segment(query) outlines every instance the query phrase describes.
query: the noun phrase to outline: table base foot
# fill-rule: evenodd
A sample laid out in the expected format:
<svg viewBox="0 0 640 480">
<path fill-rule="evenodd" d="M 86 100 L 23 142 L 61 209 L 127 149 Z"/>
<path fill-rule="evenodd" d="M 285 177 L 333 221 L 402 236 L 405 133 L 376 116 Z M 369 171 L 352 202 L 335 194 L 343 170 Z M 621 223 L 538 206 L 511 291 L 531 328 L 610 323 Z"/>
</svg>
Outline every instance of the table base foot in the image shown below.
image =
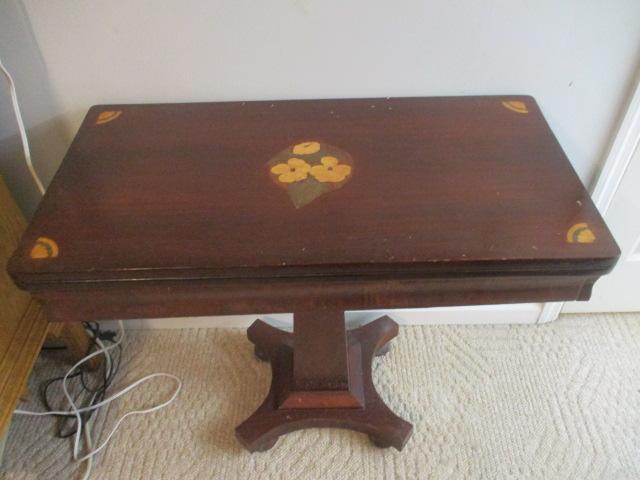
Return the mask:
<svg viewBox="0 0 640 480">
<path fill-rule="evenodd" d="M 398 334 L 398 325 L 386 316 L 361 327 L 346 332 L 349 378 L 362 389 L 361 396 L 362 405 L 354 407 L 320 407 L 306 408 L 302 405 L 291 408 L 291 403 L 279 401 L 283 394 L 290 391 L 294 382 L 294 334 L 277 329 L 259 320 L 248 329 L 248 338 L 254 343 L 256 356 L 260 359 L 269 359 L 272 369 L 272 383 L 269 393 L 259 408 L 246 420 L 236 428 L 236 435 L 241 444 L 251 452 L 264 451 L 274 446 L 279 436 L 299 429 L 323 427 L 346 428 L 365 433 L 376 446 L 383 448 L 393 447 L 401 451 L 412 433 L 412 425 L 394 414 L 379 397 L 372 382 L 371 367 L 373 356 L 387 353 L 390 340 Z M 347 390 L 323 391 L 319 394 L 326 397 L 326 405 L 331 405 L 334 397 L 339 406 Z"/>
</svg>

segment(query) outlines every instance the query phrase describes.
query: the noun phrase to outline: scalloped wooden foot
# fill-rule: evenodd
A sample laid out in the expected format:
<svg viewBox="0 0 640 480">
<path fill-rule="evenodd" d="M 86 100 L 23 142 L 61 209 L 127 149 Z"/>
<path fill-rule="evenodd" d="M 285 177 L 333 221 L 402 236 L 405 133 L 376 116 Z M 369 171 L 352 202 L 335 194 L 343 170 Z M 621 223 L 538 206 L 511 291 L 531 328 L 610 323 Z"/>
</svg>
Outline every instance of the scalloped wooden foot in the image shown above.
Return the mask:
<svg viewBox="0 0 640 480">
<path fill-rule="evenodd" d="M 269 361 L 269 359 L 268 355 L 257 346 L 255 346 L 254 349 L 254 354 L 257 359 L 261 361 Z"/>
<path fill-rule="evenodd" d="M 389 442 L 384 439 L 380 439 L 372 436 L 369 436 L 371 443 L 375 446 L 379 448 L 388 448 L 392 446 Z"/>
<path fill-rule="evenodd" d="M 383 356 L 387 354 L 391 350 L 391 346 L 390 341 L 389 341 L 375 352 L 375 356 Z"/>
<path fill-rule="evenodd" d="M 264 451 L 274 446 L 279 436 L 299 429 L 319 427 L 347 428 L 365 433 L 377 447 L 393 447 L 401 451 L 411 435 L 412 425 L 391 412 L 374 389 L 371 374 L 371 364 L 374 355 L 382 355 L 388 351 L 389 341 L 398 334 L 398 325 L 386 316 L 354 330 L 345 331 L 343 312 L 325 311 L 295 315 L 294 333 L 284 332 L 258 320 L 248 329 L 248 337 L 255 345 L 256 356 L 269 358 L 272 370 L 272 381 L 270 391 L 259 408 L 236 429 L 236 435 L 241 444 L 251 452 Z"/>
</svg>

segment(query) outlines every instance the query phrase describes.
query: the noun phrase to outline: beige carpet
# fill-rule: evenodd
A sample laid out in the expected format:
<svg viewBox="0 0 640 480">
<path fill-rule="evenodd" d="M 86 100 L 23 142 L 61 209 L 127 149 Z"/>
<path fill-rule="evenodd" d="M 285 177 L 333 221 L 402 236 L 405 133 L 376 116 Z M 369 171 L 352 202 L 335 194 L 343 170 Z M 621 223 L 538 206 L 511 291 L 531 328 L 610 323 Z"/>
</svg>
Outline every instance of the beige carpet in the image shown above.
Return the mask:
<svg viewBox="0 0 640 480">
<path fill-rule="evenodd" d="M 344 430 L 317 429 L 292 433 L 281 438 L 275 448 L 266 453 L 250 454 L 242 450 L 233 437 L 233 427 L 251 413 L 267 391 L 270 374 L 268 365 L 255 360 L 243 331 L 216 329 L 202 330 L 138 331 L 129 338 L 124 383 L 156 370 L 170 371 L 184 379 L 184 390 L 175 405 L 149 416 L 128 419 L 104 454 L 99 456 L 93 479 L 388 479 L 439 478 L 640 479 L 640 314 L 632 315 L 569 316 L 543 326 L 448 326 L 403 328 L 390 354 L 375 363 L 374 379 L 381 394 L 398 414 L 414 423 L 414 435 L 402 452 L 374 448 L 363 435 Z M 54 420 L 15 417 L 5 451 L 5 479 L 56 479 L 79 478 L 78 466 L 70 464 L 70 441 L 52 438 Z M 169 389 L 160 382 L 116 404 L 97 419 L 95 429 L 98 434 L 124 410 L 149 404 Z M 34 391 L 38 381 L 62 370 L 59 353 L 48 352 L 38 363 L 31 383 Z"/>
</svg>

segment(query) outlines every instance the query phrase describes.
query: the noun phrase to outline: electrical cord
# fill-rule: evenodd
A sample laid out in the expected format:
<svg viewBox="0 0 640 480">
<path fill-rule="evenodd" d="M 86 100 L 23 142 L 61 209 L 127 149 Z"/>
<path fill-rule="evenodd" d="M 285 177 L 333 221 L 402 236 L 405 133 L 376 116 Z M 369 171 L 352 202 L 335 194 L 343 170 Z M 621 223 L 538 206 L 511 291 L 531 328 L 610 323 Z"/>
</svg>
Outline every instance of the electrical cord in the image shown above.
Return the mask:
<svg viewBox="0 0 640 480">
<path fill-rule="evenodd" d="M 45 189 L 33 165 L 29 146 L 26 131 L 19 106 L 15 84 L 12 77 L 0 59 L 0 68 L 6 77 L 9 83 L 10 93 L 14 111 L 16 118 L 24 153 L 26 163 L 29 171 L 41 195 L 44 195 Z"/>
<path fill-rule="evenodd" d="M 107 390 L 111 385 L 119 370 L 122 351 L 122 347 L 120 344 L 115 351 L 119 354 L 112 357 L 112 352 L 107 352 L 105 362 L 100 364 L 100 371 L 92 372 L 83 366 L 79 367 L 69 378 L 78 378 L 82 391 L 75 397 L 76 401 L 82 396 L 91 395 L 91 401 L 82 405 L 87 406 L 104 399 Z M 91 342 L 87 354 L 98 348 L 104 348 L 104 342 L 114 343 L 116 332 L 112 331 L 103 331 L 97 322 L 84 322 L 84 326 L 90 336 Z M 49 399 L 50 388 L 60 382 L 65 376 L 59 376 L 46 380 L 41 386 L 41 399 L 47 411 L 55 410 Z M 67 438 L 76 433 L 75 426 L 64 432 L 70 418 L 76 418 L 72 413 L 66 416 L 59 416 L 58 426 L 56 434 L 57 438 Z M 87 422 L 95 411 L 90 411 L 83 414 L 83 423 Z M 96 386 L 88 385 L 90 378 Z M 92 378 L 101 374 L 101 378 Z"/>
<path fill-rule="evenodd" d="M 14 414 L 37 416 L 47 416 L 51 415 L 67 417 L 71 415 L 75 417 L 77 426 L 74 437 L 73 460 L 80 462 L 87 462 L 84 479 L 88 479 L 93 465 L 93 457 L 107 445 L 124 420 L 130 416 L 155 412 L 169 405 L 176 399 L 182 388 L 182 382 L 177 376 L 164 372 L 155 373 L 144 376 L 111 396 L 96 402 L 96 393 L 93 394 L 89 406 L 79 407 L 69 391 L 68 386 L 68 380 L 76 376 L 78 368 L 92 358 L 98 355 L 105 355 L 106 369 L 106 377 L 112 376 L 112 369 L 111 356 L 107 353 L 121 345 L 125 337 L 123 322 L 119 320 L 120 336 L 113 344 L 107 346 L 103 345 L 95 351 L 89 354 L 72 366 L 62 378 L 62 387 L 64 395 L 70 407 L 70 410 L 54 410 L 42 412 L 34 412 L 16 409 Z M 128 411 L 115 422 L 114 426 L 105 439 L 97 448 L 93 448 L 93 440 L 91 434 L 91 419 L 83 420 L 82 414 L 86 412 L 92 412 L 106 405 L 150 380 L 159 377 L 169 378 L 175 382 L 176 388 L 168 399 L 154 406 L 145 409 Z M 80 451 L 80 438 L 84 438 L 88 450 L 82 455 Z"/>
<path fill-rule="evenodd" d="M 81 463 L 87 462 L 83 479 L 88 480 L 93 466 L 93 457 L 105 447 L 125 419 L 130 416 L 154 412 L 163 408 L 172 403 L 177 397 L 182 387 L 182 382 L 177 376 L 162 372 L 147 375 L 129 385 L 110 397 L 106 397 L 106 393 L 119 369 L 122 352 L 121 344 L 125 337 L 123 322 L 119 320 L 120 336 L 116 341 L 115 332 L 112 336 L 105 332 L 101 332 L 97 324 L 84 324 L 92 334 L 95 351 L 90 353 L 71 367 L 64 376 L 52 379 L 44 386 L 43 400 L 48 411 L 42 412 L 34 412 L 16 409 L 13 414 L 37 416 L 61 416 L 64 424 L 67 419 L 75 418 L 75 429 L 65 436 L 74 435 L 73 459 Z M 176 384 L 175 390 L 168 400 L 146 409 L 130 411 L 119 418 L 106 438 L 98 447 L 94 449 L 91 431 L 91 417 L 94 412 L 144 383 L 156 377 L 166 377 L 172 379 Z M 41 195 L 45 194 L 45 189 L 33 165 L 26 131 L 19 106 L 14 80 L 0 58 L 0 69 L 8 81 L 13 108 L 17 123 L 27 167 Z M 103 382 L 93 389 L 88 387 L 85 378 L 86 368 L 79 368 L 97 355 L 105 355 Z M 64 411 L 58 411 L 51 409 L 47 396 L 48 387 L 57 382 L 61 382 L 64 395 L 71 409 Z M 81 392 L 73 398 L 68 389 L 68 380 L 79 377 L 82 388 Z M 90 393 L 90 401 L 84 406 L 78 407 L 77 401 L 83 393 Z M 81 437 L 85 441 L 86 453 L 81 457 L 80 450 Z M 111 352 L 117 349 L 118 353 L 117 362 L 112 357 Z M 57 432 L 62 436 L 62 425 Z M 106 346 L 104 342 L 111 343 Z"/>
</svg>

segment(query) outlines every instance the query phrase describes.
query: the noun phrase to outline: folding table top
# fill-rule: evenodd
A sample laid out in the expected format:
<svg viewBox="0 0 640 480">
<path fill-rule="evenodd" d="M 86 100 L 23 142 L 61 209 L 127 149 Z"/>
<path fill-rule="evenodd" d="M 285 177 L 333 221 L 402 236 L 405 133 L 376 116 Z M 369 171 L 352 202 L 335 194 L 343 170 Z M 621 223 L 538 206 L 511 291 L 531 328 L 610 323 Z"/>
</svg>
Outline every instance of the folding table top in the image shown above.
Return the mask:
<svg viewBox="0 0 640 480">
<path fill-rule="evenodd" d="M 482 274 L 604 273 L 613 267 L 620 251 L 533 99 L 527 96 L 489 96 L 135 105 L 92 106 L 8 267 L 18 283 L 26 287 L 49 283 L 124 280 L 304 277 L 414 274 L 428 276 L 458 276 Z"/>
</svg>

